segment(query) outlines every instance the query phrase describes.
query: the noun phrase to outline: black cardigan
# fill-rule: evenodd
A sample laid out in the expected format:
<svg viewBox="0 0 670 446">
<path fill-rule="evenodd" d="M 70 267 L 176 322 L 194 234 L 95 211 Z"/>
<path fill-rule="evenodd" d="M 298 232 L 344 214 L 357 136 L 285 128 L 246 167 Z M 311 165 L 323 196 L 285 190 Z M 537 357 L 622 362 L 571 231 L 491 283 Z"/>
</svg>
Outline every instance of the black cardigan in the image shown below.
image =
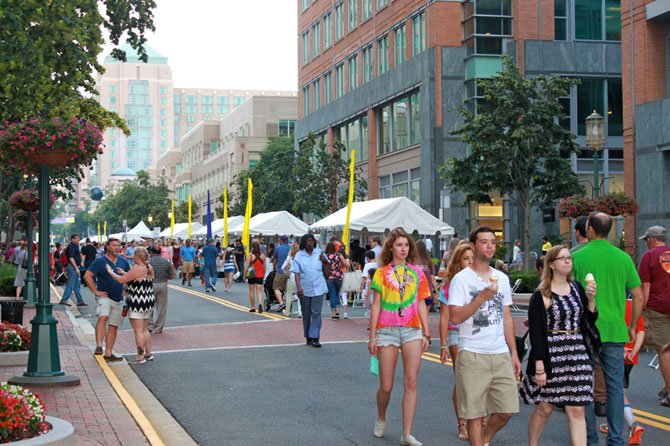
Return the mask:
<svg viewBox="0 0 670 446">
<path fill-rule="evenodd" d="M 536 290 L 531 296 L 528 309 L 529 335 L 531 346 L 526 371 L 527 376 L 534 376 L 536 371 L 535 364 L 535 360 L 543 360 L 546 373 L 548 378 L 552 376 L 551 366 L 550 361 L 546 360 L 549 358 L 547 335 L 547 314 L 541 292 Z M 594 324 L 598 317 L 597 308 L 595 312 L 588 311 L 588 298 L 582 286 L 577 280 L 571 283 L 575 285 L 582 303 L 583 309 L 582 317 L 587 319 L 587 323 Z"/>
</svg>

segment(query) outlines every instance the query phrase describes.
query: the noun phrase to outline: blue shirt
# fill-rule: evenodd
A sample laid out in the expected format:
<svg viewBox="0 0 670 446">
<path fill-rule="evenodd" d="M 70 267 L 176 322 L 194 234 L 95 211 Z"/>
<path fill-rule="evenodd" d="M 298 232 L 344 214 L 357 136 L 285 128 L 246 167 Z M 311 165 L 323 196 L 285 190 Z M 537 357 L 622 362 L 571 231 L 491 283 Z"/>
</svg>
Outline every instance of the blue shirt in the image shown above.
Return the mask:
<svg viewBox="0 0 670 446">
<path fill-rule="evenodd" d="M 107 292 L 110 299 L 119 302 L 123 300 L 123 296 L 124 284 L 118 282 L 106 271 L 106 265 L 109 265 L 116 273 L 116 268 L 119 267 L 126 272 L 130 270 L 130 266 L 126 260 L 120 256 L 117 256 L 116 263 L 111 262 L 106 255 L 97 258 L 88 269 L 93 275 L 98 290 Z"/>
<path fill-rule="evenodd" d="M 204 259 L 204 265 L 208 267 L 217 266 L 217 259 L 219 254 L 216 246 L 212 245 L 206 245 L 202 250 L 201 255 Z"/>
<path fill-rule="evenodd" d="M 180 252 L 183 261 L 193 262 L 195 255 L 196 252 L 194 247 L 192 246 L 185 246 L 185 245 L 181 247 Z"/>
<path fill-rule="evenodd" d="M 129 264 L 134 264 L 134 257 L 135 247 L 129 246 L 126 249 L 126 260 L 127 260 Z"/>
<path fill-rule="evenodd" d="M 326 282 L 322 270 L 322 263 L 320 259 L 321 249 L 315 248 L 310 256 L 305 250 L 298 251 L 292 263 L 291 272 L 300 274 L 300 283 L 304 296 L 314 297 L 324 295 L 327 291 Z"/>
<path fill-rule="evenodd" d="M 276 259 L 277 273 L 283 274 L 281 267 L 284 263 L 290 251 L 290 244 L 281 244 L 276 247 L 272 257 Z"/>
</svg>

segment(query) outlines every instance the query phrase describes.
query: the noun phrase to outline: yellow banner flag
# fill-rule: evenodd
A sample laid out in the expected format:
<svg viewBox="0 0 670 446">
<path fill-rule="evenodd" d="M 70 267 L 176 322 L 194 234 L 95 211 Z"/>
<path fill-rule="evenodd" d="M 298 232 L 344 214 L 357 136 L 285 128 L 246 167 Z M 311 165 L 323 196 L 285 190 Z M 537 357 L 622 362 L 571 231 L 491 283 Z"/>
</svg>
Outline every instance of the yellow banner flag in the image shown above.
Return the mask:
<svg viewBox="0 0 670 446">
<path fill-rule="evenodd" d="M 349 254 L 349 234 L 350 218 L 354 195 L 354 174 L 355 154 L 355 150 L 351 150 L 351 156 L 349 170 L 350 175 L 349 182 L 350 180 L 348 199 L 346 219 L 345 225 L 342 238 L 342 243 L 344 244 L 346 253 Z"/>
<path fill-rule="evenodd" d="M 227 221 L 228 217 L 227 200 L 228 200 L 227 191 L 227 187 L 224 187 L 223 196 L 223 247 L 224 249 L 228 247 L 228 225 Z"/>
<path fill-rule="evenodd" d="M 103 237 L 104 241 L 107 241 L 107 223 L 108 222 L 104 221 L 104 230 Z"/>
<path fill-rule="evenodd" d="M 98 221 L 97 226 L 97 240 L 100 244 L 102 242 L 101 237 L 101 231 L 100 224 Z"/>
<path fill-rule="evenodd" d="M 245 251 L 248 256 L 250 250 L 249 229 L 249 222 L 251 217 L 252 209 L 252 198 L 253 184 L 251 178 L 248 178 L 248 191 L 246 207 L 245 214 L 245 218 L 243 228 L 242 238 L 242 242 L 245 247 Z"/>
<path fill-rule="evenodd" d="M 187 235 L 187 239 L 191 240 L 192 232 L 192 226 L 191 222 L 192 218 L 192 198 L 190 194 L 188 196 L 188 218 Z"/>
<path fill-rule="evenodd" d="M 171 217 L 170 226 L 170 242 L 172 242 L 174 230 L 175 222 L 175 208 L 174 199 L 172 199 L 171 206 L 171 210 L 170 219 Z"/>
</svg>

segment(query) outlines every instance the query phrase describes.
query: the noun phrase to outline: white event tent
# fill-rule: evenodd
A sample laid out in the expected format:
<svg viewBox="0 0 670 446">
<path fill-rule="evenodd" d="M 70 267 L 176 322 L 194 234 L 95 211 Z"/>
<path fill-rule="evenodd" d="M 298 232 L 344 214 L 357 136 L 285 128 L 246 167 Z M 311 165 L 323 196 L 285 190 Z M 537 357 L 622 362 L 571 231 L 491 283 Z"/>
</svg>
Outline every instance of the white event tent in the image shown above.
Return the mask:
<svg viewBox="0 0 670 446">
<path fill-rule="evenodd" d="M 212 236 L 223 236 L 223 218 L 212 221 Z M 228 216 L 228 229 L 230 233 L 230 229 L 237 225 L 238 223 L 243 222 L 244 218 L 245 217 L 238 215 L 234 216 Z M 194 236 L 206 236 L 207 232 L 207 227 L 205 223 L 202 228 L 197 231 L 192 232 Z"/>
<path fill-rule="evenodd" d="M 350 218 L 350 231 L 364 231 L 382 234 L 397 227 L 403 228 L 406 232 L 411 233 L 415 231 L 423 235 L 434 235 L 438 232 L 442 235 L 454 235 L 454 228 L 435 217 L 412 201 L 405 197 L 397 197 L 386 199 L 379 199 L 353 203 Z M 346 222 L 347 206 L 310 225 L 310 230 L 317 231 L 324 230 L 338 232 L 343 231 Z"/>
<path fill-rule="evenodd" d="M 300 236 L 306 234 L 309 230 L 309 226 L 304 222 L 286 211 L 276 211 L 272 212 L 258 214 L 252 217 L 249 222 L 249 233 L 257 235 L 293 235 Z M 244 218 L 236 226 L 228 228 L 230 233 L 242 234 L 244 224 Z"/>
<path fill-rule="evenodd" d="M 188 237 L 188 223 L 176 223 L 172 234 L 172 238 L 180 238 L 184 239 Z M 191 225 L 192 232 L 192 236 L 199 230 L 203 227 L 200 223 L 196 222 L 192 222 Z M 162 237 L 168 238 L 171 236 L 170 231 L 170 227 L 168 227 L 159 234 Z"/>
<path fill-rule="evenodd" d="M 135 227 L 128 231 L 127 235 L 137 235 L 141 237 L 147 238 L 151 238 L 154 236 L 153 231 L 148 228 L 146 224 L 142 221 L 140 221 Z"/>
</svg>

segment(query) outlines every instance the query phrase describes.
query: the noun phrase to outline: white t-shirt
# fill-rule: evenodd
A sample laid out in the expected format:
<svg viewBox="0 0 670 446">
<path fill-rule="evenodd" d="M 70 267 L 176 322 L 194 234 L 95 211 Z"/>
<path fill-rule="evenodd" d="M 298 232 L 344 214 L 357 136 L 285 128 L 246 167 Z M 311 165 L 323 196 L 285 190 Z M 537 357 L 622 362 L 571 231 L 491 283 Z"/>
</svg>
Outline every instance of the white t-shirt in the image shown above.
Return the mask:
<svg viewBox="0 0 670 446">
<path fill-rule="evenodd" d="M 521 258 L 520 256 L 521 252 L 521 248 L 515 245 L 513 248 L 513 252 L 512 263 L 521 263 Z"/>
<path fill-rule="evenodd" d="M 512 305 L 511 289 L 508 277 L 503 273 L 491 268 L 491 274 L 499 278 L 498 284 L 499 290 L 497 295 L 485 303 L 469 318 L 459 325 L 459 351 L 466 350 L 474 353 L 491 354 L 508 353 L 509 349 L 505 340 L 503 322 L 503 307 Z M 471 302 L 489 283 L 485 281 L 469 267 L 454 276 L 450 283 L 449 294 L 449 305 L 462 307 Z"/>
<path fill-rule="evenodd" d="M 382 249 L 381 245 L 378 245 L 373 248 L 370 249 L 374 252 L 375 252 L 375 261 L 379 261 L 380 256 Z"/>
</svg>

